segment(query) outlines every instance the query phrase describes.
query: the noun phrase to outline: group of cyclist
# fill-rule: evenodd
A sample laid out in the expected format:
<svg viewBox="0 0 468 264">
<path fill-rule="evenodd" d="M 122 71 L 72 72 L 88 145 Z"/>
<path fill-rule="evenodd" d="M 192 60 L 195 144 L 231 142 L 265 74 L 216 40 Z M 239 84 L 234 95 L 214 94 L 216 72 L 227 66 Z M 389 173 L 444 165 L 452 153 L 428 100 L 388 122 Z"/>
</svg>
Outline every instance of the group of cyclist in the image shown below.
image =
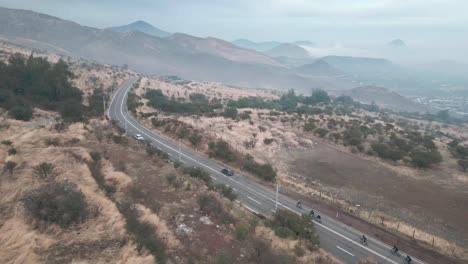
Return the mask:
<svg viewBox="0 0 468 264">
<path fill-rule="evenodd" d="M 363 234 L 360 239 L 360 242 L 365 245 L 367 245 L 367 237 Z M 397 246 L 395 245 L 394 245 L 391 251 L 392 253 L 396 255 L 399 254 L 399 250 Z M 406 263 L 409 264 L 412 262 L 412 259 L 408 254 L 405 259 Z M 297 201 L 296 206 L 301 209 L 304 207 L 302 207 L 302 203 L 301 201 Z M 321 222 L 321 216 L 317 214 L 315 217 L 318 222 Z M 312 218 L 315 214 L 314 210 L 310 210 L 310 216 L 312 216 Z"/>
</svg>

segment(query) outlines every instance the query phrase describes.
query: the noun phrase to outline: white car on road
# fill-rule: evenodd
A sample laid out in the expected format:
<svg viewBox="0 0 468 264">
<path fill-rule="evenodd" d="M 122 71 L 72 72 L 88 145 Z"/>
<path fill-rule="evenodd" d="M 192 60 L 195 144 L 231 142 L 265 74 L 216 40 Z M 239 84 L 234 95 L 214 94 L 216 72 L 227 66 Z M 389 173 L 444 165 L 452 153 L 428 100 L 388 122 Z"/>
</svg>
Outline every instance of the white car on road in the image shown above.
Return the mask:
<svg viewBox="0 0 468 264">
<path fill-rule="evenodd" d="M 145 140 L 143 136 L 140 134 L 135 134 L 134 137 L 136 140 L 143 141 Z"/>
</svg>

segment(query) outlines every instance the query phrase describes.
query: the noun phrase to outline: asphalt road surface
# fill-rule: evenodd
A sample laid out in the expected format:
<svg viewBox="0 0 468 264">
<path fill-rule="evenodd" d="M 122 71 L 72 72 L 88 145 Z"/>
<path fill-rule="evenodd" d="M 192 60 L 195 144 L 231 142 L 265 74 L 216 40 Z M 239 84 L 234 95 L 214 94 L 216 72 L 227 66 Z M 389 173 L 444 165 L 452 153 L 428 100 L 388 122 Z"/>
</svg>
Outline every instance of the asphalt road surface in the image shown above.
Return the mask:
<svg viewBox="0 0 468 264">
<path fill-rule="evenodd" d="M 214 182 L 225 184 L 233 188 L 238 196 L 237 200 L 247 209 L 255 213 L 267 216 L 271 216 L 277 208 L 286 209 L 298 214 L 307 214 L 313 209 L 304 204 L 301 209 L 296 206 L 296 201 L 283 194 L 279 193 L 276 201 L 276 191 L 248 177 L 242 176 L 241 172 L 236 172 L 234 176 L 227 176 L 219 172 L 225 167 L 220 163 L 212 160 L 192 150 L 181 146 L 175 141 L 157 133 L 141 124 L 127 111 L 127 94 L 131 90 L 136 79 L 132 79 L 125 82 L 114 95 L 108 110 L 108 115 L 112 120 L 117 121 L 117 125 L 126 130 L 128 136 L 140 135 L 155 147 L 167 153 L 172 160 L 179 160 L 186 166 L 196 166 L 209 172 Z M 321 222 L 314 221 L 317 232 L 320 238 L 320 246 L 345 263 L 356 263 L 360 260 L 370 258 L 379 263 L 389 263 L 396 264 L 407 263 L 403 258 L 407 256 L 403 252 L 398 256 L 391 253 L 391 246 L 367 235 L 367 245 L 360 244 L 362 233 L 338 221 L 332 217 L 313 210 L 322 217 Z M 412 263 L 424 263 L 423 261 L 413 258 Z"/>
</svg>

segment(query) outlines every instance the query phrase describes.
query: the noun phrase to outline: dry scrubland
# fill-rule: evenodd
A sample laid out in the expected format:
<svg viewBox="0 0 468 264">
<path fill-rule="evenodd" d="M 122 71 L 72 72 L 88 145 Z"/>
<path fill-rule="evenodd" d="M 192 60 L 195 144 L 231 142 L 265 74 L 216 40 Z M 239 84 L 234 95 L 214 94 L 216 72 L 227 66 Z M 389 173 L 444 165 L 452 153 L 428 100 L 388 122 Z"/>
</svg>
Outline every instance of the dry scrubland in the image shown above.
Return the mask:
<svg viewBox="0 0 468 264">
<path fill-rule="evenodd" d="M 211 263 L 338 263 L 335 259 L 319 248 L 315 236 L 309 237 L 304 233 L 314 227 L 295 216 L 284 212 L 284 217 L 302 222 L 298 230 L 280 226 L 278 221 L 266 220 L 253 215 L 234 201 L 235 197 L 230 189 L 212 184 L 205 172 L 183 168 L 169 161 L 167 155 L 125 136 L 108 121 L 95 119 L 102 104 L 101 96 L 109 96 L 115 87 L 136 74 L 123 69 L 86 62 L 76 62 L 66 58 L 75 78 L 70 81 L 82 92 L 85 114 L 77 122 L 71 123 L 62 119 L 59 113 L 34 108 L 29 122 L 13 120 L 5 109 L 0 109 L 0 263 Z M 20 47 L 3 43 L 0 59 L 7 62 L 12 53 L 19 53 L 28 56 L 31 52 Z M 60 58 L 36 51 L 34 55 L 56 62 Z M 299 238 L 291 234 L 302 234 Z"/>
<path fill-rule="evenodd" d="M 191 86 L 190 82 L 181 84 L 166 80 L 143 78 L 135 92 L 140 98 L 141 105 L 136 110 L 141 121 L 151 126 L 151 117 L 162 121 L 155 128 L 175 139 L 183 137 L 186 144 L 204 153 L 208 152 L 208 142 L 219 139 L 228 142 L 234 152 L 252 155 L 258 162 L 274 164 L 280 184 L 307 196 L 333 204 L 364 219 L 395 232 L 412 236 L 430 246 L 433 242 L 436 249 L 452 256 L 468 259 L 467 244 L 468 220 L 468 175 L 459 168 L 449 146 L 451 139 L 443 135 L 448 134 L 461 138 L 460 145 L 467 144 L 468 132 L 466 125 L 458 126 L 406 118 L 393 114 L 382 114 L 360 110 L 348 115 L 325 114 L 305 115 L 281 113 L 264 109 L 240 109 L 236 120 L 219 116 L 171 114 L 159 112 L 147 105 L 148 100 L 143 97 L 147 89 L 161 89 L 164 94 L 177 100 L 189 100 L 191 93 L 203 93 L 211 100 L 215 98 L 225 104 L 228 98 L 235 99 L 245 96 L 264 96 L 265 92 L 217 86 L 215 91 L 209 84 Z M 433 142 L 442 156 L 443 161 L 427 169 L 417 169 L 404 160 L 395 162 L 387 161 L 365 152 L 372 149 L 370 141 L 379 140 L 377 136 L 369 136 L 362 144 L 363 150 L 343 145 L 342 140 L 330 136 L 345 132 L 347 124 L 358 122 L 369 127 L 380 123 L 388 137 L 391 132 L 404 131 L 397 121 L 401 119 L 407 120 L 404 126 L 413 127 L 418 131 L 436 131 L 436 136 Z M 184 136 L 191 133 L 202 135 L 195 147 L 190 137 Z M 310 118 L 315 119 L 312 131 L 308 132 L 304 128 Z M 327 134 L 321 136 L 317 129 L 327 130 Z M 279 96 L 270 94 L 266 98 L 277 98 Z M 389 123 L 393 124 L 389 127 L 385 127 Z M 360 204 L 360 209 L 354 206 Z"/>
<path fill-rule="evenodd" d="M 32 124 L 42 124 L 44 120 L 52 118 L 55 114 L 42 111 L 36 114 L 32 122 L 13 121 L 2 117 L 1 124 L 2 144 L 0 148 L 0 155 L 2 171 L 0 179 L 1 212 L 0 221 L 0 263 L 155 263 L 154 255 L 159 263 L 284 263 L 279 260 L 297 263 L 338 263 L 319 248 L 309 252 L 303 240 L 280 238 L 261 220 L 213 190 L 209 190 L 203 181 L 188 176 L 162 156 L 147 154 L 144 144 L 122 138 L 106 121 L 94 120 L 87 124 L 76 123 L 61 131 L 56 131 L 53 124 L 45 126 Z M 45 186 L 60 184 L 76 185 L 76 189 L 83 193 L 87 214 L 66 227 L 54 222 L 35 219 L 26 208 L 24 197 Z M 52 164 L 54 170 L 47 175 L 38 173 L 36 167 L 42 163 Z M 151 251 L 145 243 L 153 240 Z M 16 154 L 8 154 L 11 148 L 16 148 Z M 208 202 L 202 204 L 201 197 Z M 10 168 L 13 161 L 16 166 Z"/>
</svg>

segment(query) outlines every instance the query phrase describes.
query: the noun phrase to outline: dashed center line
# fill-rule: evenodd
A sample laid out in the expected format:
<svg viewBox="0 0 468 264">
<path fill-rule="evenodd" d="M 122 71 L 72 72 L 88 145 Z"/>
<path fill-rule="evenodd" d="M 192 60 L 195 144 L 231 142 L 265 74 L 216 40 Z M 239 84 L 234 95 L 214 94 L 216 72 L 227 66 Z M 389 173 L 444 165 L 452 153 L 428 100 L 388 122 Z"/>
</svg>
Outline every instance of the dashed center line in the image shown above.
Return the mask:
<svg viewBox="0 0 468 264">
<path fill-rule="evenodd" d="M 337 248 L 348 254 L 352 256 L 355 256 L 353 254 L 348 251 L 347 251 L 342 248 L 338 246 L 336 246 Z"/>
<path fill-rule="evenodd" d="M 249 196 L 247 196 L 247 198 L 256 203 L 261 205 L 262 204 L 258 201 Z"/>
</svg>

